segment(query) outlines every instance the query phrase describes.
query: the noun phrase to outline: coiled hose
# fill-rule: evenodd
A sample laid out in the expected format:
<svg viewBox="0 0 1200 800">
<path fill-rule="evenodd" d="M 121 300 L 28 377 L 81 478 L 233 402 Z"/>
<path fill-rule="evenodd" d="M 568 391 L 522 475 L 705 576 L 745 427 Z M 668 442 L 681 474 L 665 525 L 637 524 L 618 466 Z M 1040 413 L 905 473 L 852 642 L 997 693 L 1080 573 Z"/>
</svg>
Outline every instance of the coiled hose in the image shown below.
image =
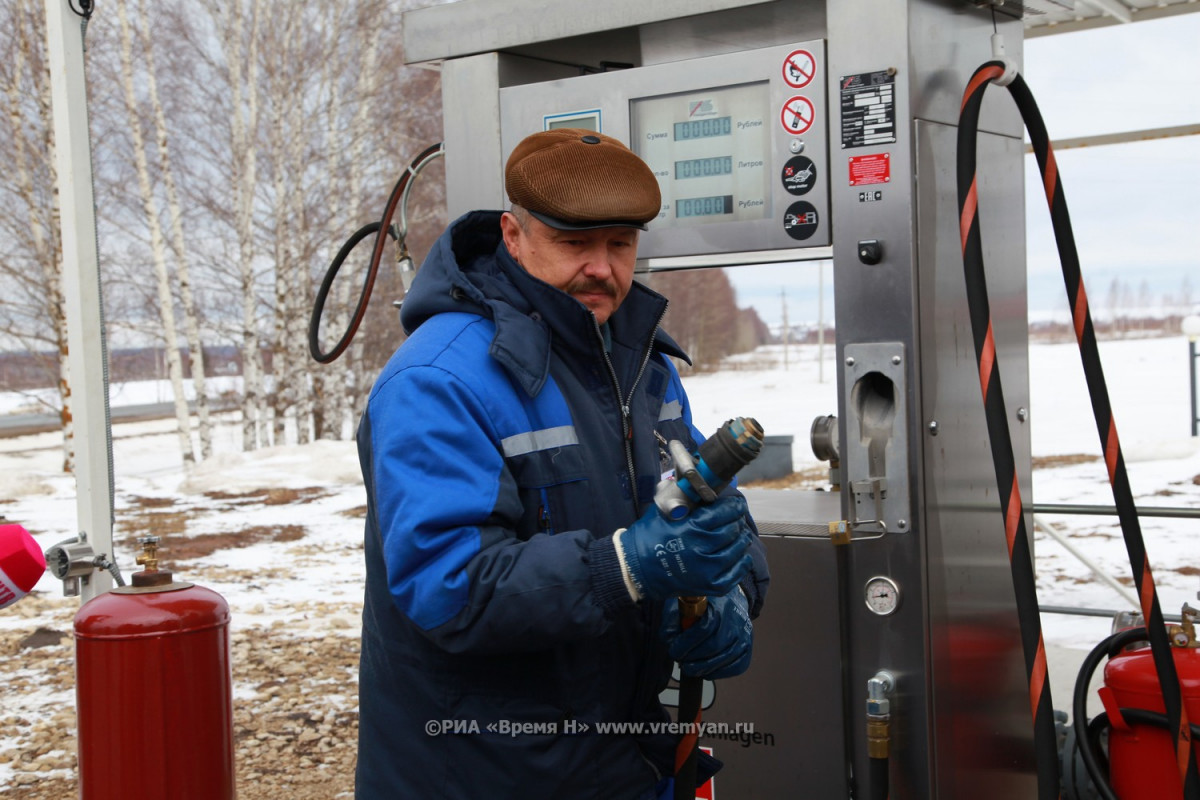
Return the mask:
<svg viewBox="0 0 1200 800">
<path fill-rule="evenodd" d="M 350 344 L 365 314 L 388 236 L 403 243 L 407 233 L 406 203 L 413 178 L 432 160 L 444 154 L 444 143 L 438 143 L 427 148 L 416 157 L 398 180 L 389 197 L 380 221 L 365 225 L 352 234 L 335 256 L 323 279 L 316 296 L 308 330 L 309 350 L 314 360 L 323 364 L 330 363 L 338 358 Z M 371 258 L 360 295 L 350 323 L 337 344 L 330 351 L 321 351 L 319 339 L 319 328 L 328 294 L 341 267 L 355 246 L 371 234 L 376 234 Z M 392 218 L 399 207 L 402 220 L 399 233 L 392 226 Z"/>
</svg>

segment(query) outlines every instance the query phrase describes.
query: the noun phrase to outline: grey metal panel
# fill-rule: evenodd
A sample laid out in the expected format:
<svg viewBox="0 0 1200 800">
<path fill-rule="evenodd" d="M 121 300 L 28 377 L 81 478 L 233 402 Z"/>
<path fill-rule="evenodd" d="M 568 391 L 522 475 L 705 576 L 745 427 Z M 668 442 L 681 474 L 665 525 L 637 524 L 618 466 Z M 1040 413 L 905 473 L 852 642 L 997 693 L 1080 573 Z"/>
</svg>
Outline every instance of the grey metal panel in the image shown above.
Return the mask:
<svg viewBox="0 0 1200 800">
<path fill-rule="evenodd" d="M 973 355 L 955 354 L 971 338 L 943 339 L 944 332 L 931 326 L 964 311 L 947 298 L 945 287 L 963 283 L 954 184 L 955 143 L 952 133 L 931 144 L 919 142 L 913 132 L 933 127 L 953 132 L 963 88 L 977 65 L 990 57 L 990 12 L 940 0 L 875 3 L 871 15 L 856 4 L 829 3 L 830 108 L 838 109 L 838 77 L 895 68 L 896 142 L 869 147 L 831 148 L 831 206 L 834 219 L 834 268 L 841 396 L 846 396 L 846 355 L 861 343 L 901 342 L 908 352 L 911 532 L 852 544 L 848 592 L 858 591 L 875 574 L 895 579 L 904 598 L 895 614 L 877 618 L 860 604 L 849 604 L 849 709 L 862 709 L 868 680 L 879 668 L 894 671 L 892 798 L 973 797 L 997 798 L 1028 795 L 1029 720 L 1016 634 L 1003 538 L 998 552 L 978 549 L 971 534 L 961 539 L 948 504 L 983 505 L 995 499 L 994 485 L 967 478 L 991 467 L 978 443 L 986 434 L 971 415 L 981 404 Z M 993 88 L 981 127 L 1014 133 L 1010 148 L 988 151 L 978 159 L 981 173 L 1000 168 L 1003 194 L 994 200 L 1005 207 L 995 252 L 1009 281 L 997 295 L 1011 348 L 1023 348 L 1024 280 L 1022 161 L 1018 125 L 1004 92 Z M 888 154 L 893 180 L 879 187 L 881 199 L 864 203 L 849 182 L 849 157 Z M 948 460 L 925 430 L 929 402 L 935 402 L 970 443 Z M 855 775 L 868 774 L 862 720 L 850 717 Z M 883 243 L 884 260 L 875 266 L 859 263 L 856 243 L 875 238 Z M 1002 737 L 997 741 L 985 728 L 994 703 L 1000 710 Z M 993 613 L 958 615 L 958 605 L 969 588 L 974 605 Z M 944 394 L 950 379 L 976 381 L 971 390 Z M 842 442 L 848 441 L 846 408 L 839 409 Z M 1019 53 L 1020 26 L 1015 27 L 1008 51 Z M 969 481 L 951 496 L 941 486 Z M 925 115 L 951 124 L 934 126 L 918 120 Z M 972 670 L 992 681 L 985 687 L 972 680 Z M 929 464 L 940 470 L 935 480 L 925 474 Z M 1025 364 L 1019 353 L 1012 359 L 1016 370 Z M 1027 379 L 1013 378 L 1017 392 Z M 971 689 L 988 697 L 967 697 Z"/>
<path fill-rule="evenodd" d="M 909 1 L 873 3 L 869 14 L 857 3 L 828 2 L 828 82 L 832 129 L 839 129 L 841 80 L 847 76 L 894 69 L 895 143 L 842 149 L 840 137 L 831 142 L 830 164 L 838 363 L 839 398 L 846 397 L 847 381 L 845 362 L 847 345 L 898 341 L 905 349 L 909 408 L 908 441 L 915 445 L 921 439 L 913 428 L 920 403 L 919 367 L 920 351 L 916 338 L 916 269 L 914 249 L 913 166 L 910 97 L 915 76 L 909 71 Z M 908 531 L 849 545 L 844 625 L 848 627 L 846 690 L 850 751 L 859 791 L 865 793 L 869 766 L 866 751 L 865 706 L 867 681 L 880 669 L 890 670 L 898 681 L 892 702 L 891 798 L 929 798 L 934 796 L 928 691 L 925 596 L 924 510 L 917 501 L 921 475 L 915 446 L 906 456 L 912 512 Z M 850 186 L 849 159 L 860 155 L 888 156 L 893 180 L 865 188 L 880 192 L 878 201 L 860 202 L 860 187 Z M 894 613 L 882 618 L 871 613 L 860 600 L 865 582 L 874 576 L 887 576 L 898 584 L 902 600 Z M 882 242 L 883 260 L 871 266 L 859 262 L 857 241 L 874 238 Z M 848 442 L 848 409 L 839 407 L 839 441 Z"/>
<path fill-rule="evenodd" d="M 704 99 L 706 92 L 720 92 L 731 86 L 760 82 L 766 84 L 767 103 L 748 124 L 765 127 L 766 151 L 756 162 L 765 174 L 765 194 L 748 194 L 746 200 L 769 209 L 764 219 L 681 225 L 672 218 L 674 204 L 664 191 L 664 211 L 640 239 L 639 257 L 654 258 L 767 249 L 792 249 L 800 245 L 822 248 L 830 242 L 827 159 L 829 136 L 825 86 L 817 80 L 802 89 L 789 88 L 782 77 L 782 66 L 792 47 L 810 50 L 817 63 L 817 75 L 825 73 L 824 42 L 816 40 L 621 71 L 508 87 L 501 90 L 502 155 L 509 153 L 524 136 L 543 129 L 546 115 L 597 109 L 601 115 L 601 131 L 628 143 L 639 154 L 645 142 L 631 140 L 631 103 L 646 97 L 684 96 Z M 793 139 L 803 142 L 803 155 L 816 163 L 816 183 L 806 195 L 793 196 L 783 187 L 783 165 L 796 154 L 788 148 Z M 788 135 L 780 122 L 780 111 L 793 95 L 805 96 L 815 113 L 811 127 L 800 135 Z M 819 222 L 811 236 L 801 241 L 790 237 L 783 222 L 791 205 L 798 201 L 810 204 Z"/>
<path fill-rule="evenodd" d="M 709 746 L 726 765 L 714 781 L 715 796 L 729 800 L 756 798 L 844 798 L 848 796 L 843 727 L 841 651 L 837 609 L 838 599 L 836 553 L 830 541 L 763 535 L 773 578 L 766 605 L 755 625 L 756 646 L 751 668 L 742 676 L 717 682 L 714 704 L 703 712 L 705 723 L 753 723 L 753 733 L 739 737 L 705 736 L 700 739 L 701 746 Z M 756 522 L 764 528 L 801 524 L 797 527 L 823 525 L 838 516 L 839 502 L 835 492 L 748 490 L 746 494 Z"/>
<path fill-rule="evenodd" d="M 407 64 L 501 50 L 535 43 L 562 39 L 585 34 L 757 4 L 760 0 L 617 0 L 557 0 L 548 3 L 543 0 L 460 0 L 451 3 L 412 10 L 404 14 L 404 44 Z"/>
<path fill-rule="evenodd" d="M 909 437 L 910 419 L 907 378 L 909 369 L 904 346 L 898 342 L 860 343 L 848 343 L 844 350 L 844 393 L 840 404 L 847 436 L 841 439 L 840 453 L 843 470 L 843 487 L 850 499 L 848 520 L 855 534 L 885 533 L 904 534 L 910 532 Z"/>
<path fill-rule="evenodd" d="M 495 52 L 446 62 L 442 70 L 443 120 L 443 137 L 446 147 L 447 216 L 452 220 L 471 210 L 483 208 L 502 208 L 505 200 L 501 174 L 499 85 L 501 56 Z"/>
<path fill-rule="evenodd" d="M 937 796 L 941 797 L 1026 798 L 1035 794 L 1030 710 L 1003 525 L 999 507 L 966 300 L 958 224 L 955 167 L 956 127 L 917 123 L 919 258 L 923 270 L 920 290 L 922 429 L 925 487 L 930 654 Z M 1022 140 L 981 133 L 978 152 L 981 225 L 998 364 L 1009 411 L 1021 492 L 1026 504 L 1032 502 L 1030 431 L 1016 413 L 1029 405 Z M 1032 536 L 1032 517 L 1027 513 L 1026 524 Z M 937 421 L 936 437 L 927 427 Z"/>
<path fill-rule="evenodd" d="M 990 12 L 962 1 L 948 9 L 943 1 L 928 0 L 911 4 L 909 28 L 913 44 L 910 56 L 910 69 L 914 77 L 912 88 L 913 117 L 953 125 L 957 123 L 967 79 L 979 66 L 992 59 L 991 40 L 994 22 Z M 980 114 L 979 130 L 1020 137 L 1024 128 L 1006 89 L 992 87 L 986 94 Z M 1017 63 L 1019 70 L 1023 65 L 1023 29 L 1020 21 L 997 14 L 995 27 L 1004 38 L 1005 54 Z"/>
<path fill-rule="evenodd" d="M 647 65 L 755 49 L 808 39 L 826 38 L 825 3 L 821 0 L 775 0 L 771 2 L 727 11 L 701 14 L 644 25 L 640 31 L 643 55 L 642 63 Z"/>
</svg>

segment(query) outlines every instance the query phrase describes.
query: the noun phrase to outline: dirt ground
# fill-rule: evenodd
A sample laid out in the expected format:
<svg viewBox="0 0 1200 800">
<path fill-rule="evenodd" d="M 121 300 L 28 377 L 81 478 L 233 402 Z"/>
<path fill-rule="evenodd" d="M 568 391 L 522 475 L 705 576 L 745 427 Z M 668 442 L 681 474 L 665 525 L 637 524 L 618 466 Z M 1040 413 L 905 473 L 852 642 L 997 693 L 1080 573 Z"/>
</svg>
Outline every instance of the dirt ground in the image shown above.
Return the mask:
<svg viewBox="0 0 1200 800">
<path fill-rule="evenodd" d="M 358 726 L 357 683 L 360 603 L 293 602 L 273 618 L 248 608 L 250 621 L 234 627 L 231 640 L 236 783 L 238 800 L 333 800 L 352 797 Z M 0 675 L 4 676 L 3 698 L 0 702 L 0 741 L 17 744 L 0 749 L 0 766 L 13 770 L 10 780 L 0 784 L 0 800 L 62 800 L 78 796 L 73 621 L 79 600 L 49 593 L 35 593 L 3 612 L 23 620 L 10 631 L 0 631 Z M 238 548 L 260 541 L 288 543 L 297 558 L 303 557 L 303 527 L 292 525 L 244 527 L 235 535 L 224 533 L 197 534 L 187 530 L 191 516 L 246 507 L 305 504 L 321 496 L 320 489 L 265 490 L 238 495 L 208 493 L 200 508 L 182 507 L 172 498 L 129 497 L 127 528 L 171 538 L 168 565 L 179 577 L 202 586 L 254 582 L 254 574 L 203 564 L 205 557 L 219 550 Z M 754 485 L 763 488 L 812 488 L 827 481 L 827 469 L 818 468 Z M 358 518 L 365 509 L 357 507 L 341 513 Z"/>
<path fill-rule="evenodd" d="M 350 608 L 313 604 L 296 610 L 311 619 L 330 618 L 332 631 L 321 637 L 290 635 L 281 620 L 269 630 L 257 629 L 232 634 L 231 657 L 235 690 L 234 726 L 237 797 L 241 800 L 328 800 L 352 797 L 357 731 L 357 687 L 358 631 L 344 629 Z M 77 797 L 73 619 L 78 603 L 77 599 L 30 596 L 5 611 L 40 621 L 36 632 L 0 633 L 0 670 L 4 675 L 4 699 L 0 709 L 0 737 L 17 740 L 18 746 L 0 752 L 0 763 L 15 770 L 10 785 L 0 786 L 0 797 L 24 800 L 62 800 Z"/>
</svg>

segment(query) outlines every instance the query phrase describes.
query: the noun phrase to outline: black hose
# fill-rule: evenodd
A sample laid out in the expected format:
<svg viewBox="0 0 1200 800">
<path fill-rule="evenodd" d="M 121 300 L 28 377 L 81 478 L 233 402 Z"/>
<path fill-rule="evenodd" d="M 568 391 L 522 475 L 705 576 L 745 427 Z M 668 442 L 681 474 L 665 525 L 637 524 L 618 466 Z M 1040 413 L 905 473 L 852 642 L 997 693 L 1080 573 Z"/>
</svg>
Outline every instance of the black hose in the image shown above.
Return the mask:
<svg viewBox="0 0 1200 800">
<path fill-rule="evenodd" d="M 889 758 L 869 758 L 869 768 L 870 800 L 887 800 L 889 793 Z"/>
<path fill-rule="evenodd" d="M 398 180 L 390 194 L 380 221 L 363 226 L 348 239 L 332 262 L 323 280 L 315 302 L 309 325 L 309 347 L 311 356 L 320 363 L 329 363 L 337 359 L 349 345 L 363 319 L 378 272 L 387 237 L 379 234 L 384 230 L 395 239 L 398 235 L 391 226 L 392 219 L 411 180 L 431 157 L 442 152 L 443 144 L 439 143 L 427 148 L 416 157 Z M 351 250 L 364 238 L 372 232 L 377 234 L 363 287 L 353 316 L 347 329 L 334 348 L 327 352 L 321 352 L 319 342 L 319 327 L 329 289 L 339 269 Z M 400 231 L 398 236 L 403 238 L 408 231 Z"/>
<path fill-rule="evenodd" d="M 341 267 L 352 250 L 366 237 L 380 230 L 380 222 L 372 222 L 360 228 L 345 242 L 332 261 L 323 279 L 316 296 L 308 332 L 309 350 L 313 358 L 320 363 L 330 363 L 342 354 L 356 333 L 368 302 L 374 277 L 374 269 L 369 269 L 354 315 L 349 326 L 333 349 L 327 352 L 321 352 L 319 341 L 319 326 L 328 294 Z"/>
<path fill-rule="evenodd" d="M 1053 798 L 1057 784 L 1056 749 L 1044 650 L 1030 559 L 993 336 L 984 274 L 975 170 L 975 152 L 980 108 L 987 85 L 1008 75 L 1006 63 L 992 60 L 975 71 L 964 94 L 958 137 L 958 190 L 961 234 L 968 303 L 1011 562 L 1035 724 L 1035 743 L 1040 797 Z M 1188 724 L 1178 679 L 1116 431 L 1085 292 L 1064 193 L 1045 127 L 1030 91 L 1020 75 L 1014 73 L 1007 87 L 1020 111 L 1041 170 L 1089 392 L 1121 526 L 1148 629 L 1155 664 L 1167 713 L 1172 725 L 1187 800 L 1200 800 L 1200 777 L 1187 736 Z"/>
<path fill-rule="evenodd" d="M 1077 730 L 1076 740 L 1086 769 L 1103 800 L 1118 800 L 1108 780 L 1108 764 L 1098 746 L 1098 737 L 1100 726 L 1085 725 L 1087 718 L 1087 697 L 1093 674 L 1101 661 L 1111 657 L 1130 644 L 1146 640 L 1147 632 L 1144 626 L 1121 631 L 1108 637 L 1093 648 L 1084 659 L 1078 672 L 1073 695 L 1073 724 Z"/>
<path fill-rule="evenodd" d="M 1022 114 L 1042 175 L 1087 385 L 1116 508 L 1148 632 L 1154 664 L 1168 717 L 1172 722 L 1173 737 L 1186 800 L 1200 800 L 1200 776 L 1188 737 L 1189 723 L 1165 622 L 1160 606 L 1116 427 L 1089 308 L 1063 188 L 1047 132 L 1034 98 L 1022 78 L 1018 74 L 1008 89 Z"/>
<path fill-rule="evenodd" d="M 677 748 L 674 793 L 675 800 L 693 800 L 697 786 L 696 776 L 698 755 L 697 739 L 701 713 L 703 686 L 703 677 L 686 677 L 681 674 L 679 682 L 678 723 L 691 723 L 693 728 L 685 730 Z"/>
<path fill-rule="evenodd" d="M 977 127 L 985 86 L 1005 73 L 1000 62 L 989 62 L 974 73 L 965 93 L 959 121 L 957 167 L 960 219 L 968 305 L 980 377 L 986 419 L 1006 536 L 1020 628 L 1034 728 L 1034 744 L 1039 800 L 1057 800 L 1059 794 L 1058 749 L 1036 590 L 1036 583 L 1020 494 L 1011 437 L 996 357 L 983 264 L 975 178 Z"/>
<path fill-rule="evenodd" d="M 1169 732 L 1172 727 L 1166 715 L 1162 713 L 1138 708 L 1122 708 L 1118 710 L 1128 723 L 1151 725 L 1161 728 Z M 1194 723 L 1189 725 L 1190 732 L 1194 741 L 1200 739 L 1200 725 Z M 1107 718 L 1106 714 L 1102 715 Z"/>
</svg>

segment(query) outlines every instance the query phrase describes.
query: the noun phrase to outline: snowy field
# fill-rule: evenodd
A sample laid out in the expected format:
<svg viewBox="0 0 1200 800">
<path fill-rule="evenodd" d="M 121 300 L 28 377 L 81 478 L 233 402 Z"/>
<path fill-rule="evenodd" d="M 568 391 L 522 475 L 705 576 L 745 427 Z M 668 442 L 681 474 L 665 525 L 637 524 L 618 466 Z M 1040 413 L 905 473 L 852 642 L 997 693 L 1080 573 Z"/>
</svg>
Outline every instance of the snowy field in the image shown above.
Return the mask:
<svg viewBox="0 0 1200 800">
<path fill-rule="evenodd" d="M 196 579 L 223 595 L 231 604 L 234 636 L 265 630 L 290 635 L 357 637 L 362 586 L 361 515 L 365 498 L 353 442 L 325 442 L 244 454 L 236 451 L 241 431 L 231 420 L 220 428 L 216 456 L 186 474 L 181 466 L 172 420 L 117 425 L 114 434 L 117 557 L 126 575 L 133 571 L 134 539 L 152 530 L 166 533 L 160 556 L 184 579 Z M 1132 483 L 1141 506 L 1200 507 L 1200 439 L 1190 438 L 1187 343 L 1182 337 L 1108 341 L 1100 346 Z M 791 346 L 785 372 L 780 347 L 764 348 L 740 359 L 736 369 L 686 379 L 698 427 L 707 434 L 732 415 L 756 416 L 769 435 L 792 434 L 796 470 L 818 466 L 807 445 L 813 418 L 837 412 L 832 345 L 825 347 L 824 383 L 818 380 L 817 346 Z M 1034 345 L 1031 350 L 1033 456 L 1060 465 L 1034 471 L 1034 502 L 1112 504 L 1075 344 Z M 0 514 L 29 528 L 43 548 L 75 535 L 74 480 L 60 473 L 61 449 L 56 433 L 0 440 Z M 1185 600 L 1195 604 L 1200 582 L 1200 527 L 1195 520 L 1143 518 L 1142 525 L 1165 613 L 1177 614 Z M 1109 609 L 1129 607 L 1129 602 L 1041 532 L 1036 545 L 1040 603 Z M 1038 520 L 1060 532 L 1127 586 L 1132 584 L 1119 527 L 1110 518 L 1057 516 Z M 1108 619 L 1044 615 L 1047 643 L 1086 651 L 1109 632 Z M 61 684 L 22 697 L 19 711 L 0 710 L 0 752 L 15 744 L 14 726 L 4 727 L 5 714 L 38 715 L 74 703 L 70 688 Z M 29 616 L 20 603 L 0 612 L 0 634 L 29 634 L 39 627 L 63 627 L 64 603 L 57 603 L 53 621 Z M 123 386 L 113 394 L 124 403 L 154 402 L 161 388 L 148 384 Z M 36 588 L 43 599 L 61 598 L 61 585 L 47 574 Z M 172 550 L 185 539 L 195 545 L 184 563 L 172 564 Z M 234 701 L 258 696 L 262 687 L 238 683 Z M 0 795 L 14 774 L 12 765 L 0 761 Z M 356 709 L 355 696 L 334 697 L 335 711 Z M 0 403 L 0 412 L 23 405 L 10 398 Z"/>
<path fill-rule="evenodd" d="M 227 569 L 263 571 L 263 579 L 248 586 L 238 581 L 218 587 L 238 611 L 234 624 L 259 624 L 248 612 L 315 596 L 358 598 L 363 570 L 356 549 L 362 523 L 344 514 L 365 500 L 353 442 L 320 442 L 303 447 L 274 448 L 247 455 L 237 451 L 241 429 L 231 424 L 218 429 L 217 457 L 184 475 L 170 420 L 118 425 L 113 439 L 117 488 L 116 539 L 136 537 L 138 497 L 173 498 L 181 509 L 208 491 L 243 495 L 257 490 L 319 488 L 323 496 L 293 507 L 267 506 L 252 513 L 225 514 L 187 527 L 190 535 L 233 531 L 264 523 L 304 525 L 306 544 L 342 543 L 346 548 L 334 563 L 280 562 L 280 548 L 270 542 L 215 554 Z M 1187 341 L 1182 337 L 1102 341 L 1101 351 L 1121 441 L 1138 503 L 1150 506 L 1200 507 L 1200 439 L 1190 438 Z M 686 379 L 698 428 L 708 434 L 731 416 L 755 416 L 769 435 L 794 435 L 793 460 L 797 470 L 817 465 L 808 445 L 809 428 L 814 417 L 837 412 L 834 347 L 825 346 L 824 382 L 818 381 L 817 346 L 790 346 L 786 371 L 781 347 L 766 347 L 735 360 L 737 368 Z M 1112 505 L 1075 343 L 1031 346 L 1031 432 L 1034 458 L 1083 455 L 1096 460 L 1034 471 L 1034 502 Z M 76 527 L 73 480 L 56 472 L 61 459 L 56 433 L 0 441 L 0 513 L 32 530 L 45 547 L 72 535 Z M 1200 580 L 1200 524 L 1193 520 L 1143 518 L 1142 525 L 1166 613 L 1177 613 L 1183 601 L 1195 601 Z M 1113 589 L 1090 579 L 1087 569 L 1041 533 L 1036 546 L 1042 604 L 1118 608 L 1127 604 Z M 1080 540 L 1079 546 L 1112 574 L 1125 577 L 1130 574 L 1118 526 L 1107 517 L 1054 517 L 1041 520 Z M 1107 621 L 1054 617 L 1045 619 L 1049 638 L 1084 648 L 1103 635 Z M 153 402 L 162 397 L 162 385 L 149 382 L 113 387 L 113 404 Z M 37 589 L 58 593 L 57 582 L 46 575 Z M 0 394 L 0 412 L 21 405 Z M 127 572 L 132 562 L 132 549 L 119 554 Z M 295 580 L 278 580 L 278 570 L 285 565 Z M 12 616 L 0 614 L 0 627 L 13 624 Z"/>
</svg>

